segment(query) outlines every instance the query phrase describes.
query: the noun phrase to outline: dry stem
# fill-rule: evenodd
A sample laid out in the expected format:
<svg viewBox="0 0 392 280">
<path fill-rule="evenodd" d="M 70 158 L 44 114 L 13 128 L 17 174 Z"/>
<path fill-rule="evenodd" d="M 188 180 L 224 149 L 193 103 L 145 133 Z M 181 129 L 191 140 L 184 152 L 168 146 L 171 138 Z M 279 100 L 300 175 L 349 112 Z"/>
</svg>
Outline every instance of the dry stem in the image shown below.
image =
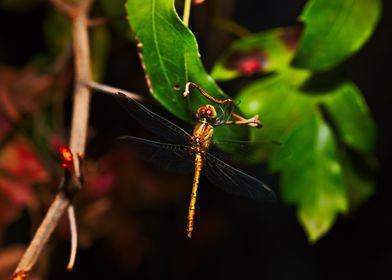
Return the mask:
<svg viewBox="0 0 392 280">
<path fill-rule="evenodd" d="M 90 80 L 91 76 L 90 57 L 90 53 L 88 37 L 88 24 L 87 15 L 93 0 L 81 0 L 79 4 L 74 6 L 60 0 L 52 0 L 53 4 L 61 11 L 67 14 L 72 19 L 73 46 L 75 65 L 75 81 Z M 49 239 L 63 214 L 70 205 L 69 199 L 64 193 L 60 192 L 53 201 L 43 221 L 39 227 L 16 269 L 14 275 L 14 279 L 23 275 L 27 275 L 35 264 L 43 249 L 46 245 Z M 75 173 L 78 178 L 81 175 L 78 155 L 83 155 L 85 150 L 88 124 L 90 93 L 90 88 L 77 82 L 75 86 L 70 143 L 70 148 L 74 156 Z"/>
<path fill-rule="evenodd" d="M 107 85 L 92 81 L 87 81 L 85 82 L 80 82 L 94 90 L 113 95 L 117 95 L 120 93 L 121 93 L 135 100 L 142 101 L 145 99 L 140 95 L 136 93 L 131 92 L 121 89 Z"/>
</svg>

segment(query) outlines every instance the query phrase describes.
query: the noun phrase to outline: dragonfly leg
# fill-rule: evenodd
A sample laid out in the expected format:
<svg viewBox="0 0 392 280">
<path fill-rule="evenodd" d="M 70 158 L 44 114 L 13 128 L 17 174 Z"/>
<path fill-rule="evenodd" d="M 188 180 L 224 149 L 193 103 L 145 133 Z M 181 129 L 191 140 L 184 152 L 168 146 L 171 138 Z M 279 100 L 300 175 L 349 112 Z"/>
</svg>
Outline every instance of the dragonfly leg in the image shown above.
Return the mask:
<svg viewBox="0 0 392 280">
<path fill-rule="evenodd" d="M 194 87 L 203 95 L 209 100 L 215 103 L 220 104 L 233 103 L 233 100 L 229 98 L 223 100 L 217 99 L 213 97 L 206 92 L 199 86 L 196 84 L 192 82 L 187 82 L 185 86 L 185 90 L 183 94 L 186 98 L 190 93 L 189 87 L 192 86 Z"/>
<path fill-rule="evenodd" d="M 224 124 L 230 124 L 241 125 L 243 124 L 258 128 L 262 127 L 262 124 L 260 120 L 258 115 L 256 115 L 253 117 L 249 119 L 247 119 L 235 113 L 232 113 L 231 116 L 236 120 L 234 121 L 228 121 Z"/>
<path fill-rule="evenodd" d="M 258 128 L 262 127 L 262 124 L 260 120 L 258 114 L 253 117 L 249 119 L 247 119 L 233 112 L 229 115 L 235 119 L 234 121 L 227 120 L 229 121 L 224 122 L 224 124 L 228 124 L 243 125 L 243 124 Z M 222 100 L 214 98 L 206 92 L 199 86 L 196 84 L 192 82 L 187 82 L 185 86 L 185 90 L 183 94 L 186 98 L 190 93 L 189 87 L 192 86 L 196 88 L 203 95 L 209 100 L 217 104 L 229 104 L 229 106 L 234 106 L 234 101 L 230 98 Z"/>
</svg>

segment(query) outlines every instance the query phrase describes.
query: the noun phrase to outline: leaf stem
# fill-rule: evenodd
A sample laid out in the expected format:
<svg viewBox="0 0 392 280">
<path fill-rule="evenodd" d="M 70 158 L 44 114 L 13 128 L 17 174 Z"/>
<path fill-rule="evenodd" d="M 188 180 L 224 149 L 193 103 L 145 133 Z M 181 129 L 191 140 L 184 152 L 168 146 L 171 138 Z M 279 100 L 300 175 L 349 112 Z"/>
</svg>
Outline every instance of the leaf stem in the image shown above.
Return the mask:
<svg viewBox="0 0 392 280">
<path fill-rule="evenodd" d="M 191 8 L 191 0 L 185 0 L 184 3 L 183 17 L 183 21 L 186 27 L 187 26 L 189 25 L 190 12 Z"/>
</svg>

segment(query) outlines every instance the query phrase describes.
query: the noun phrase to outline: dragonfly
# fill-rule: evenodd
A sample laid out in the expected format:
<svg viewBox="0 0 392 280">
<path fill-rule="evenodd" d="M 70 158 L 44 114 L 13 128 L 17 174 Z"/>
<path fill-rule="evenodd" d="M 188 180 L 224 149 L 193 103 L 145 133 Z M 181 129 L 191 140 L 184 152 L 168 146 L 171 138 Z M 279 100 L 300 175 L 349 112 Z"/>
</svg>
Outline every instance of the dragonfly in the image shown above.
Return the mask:
<svg viewBox="0 0 392 280">
<path fill-rule="evenodd" d="M 143 152 L 143 158 L 164 165 L 170 169 L 178 171 L 194 172 L 193 182 L 187 218 L 187 236 L 191 238 L 194 227 L 197 193 L 201 173 L 203 168 L 204 169 L 208 179 L 217 187 L 229 193 L 249 198 L 255 200 L 259 200 L 272 202 L 276 200 L 274 192 L 265 184 L 259 180 L 235 168 L 219 158 L 220 154 L 217 149 L 214 149 L 213 140 L 214 127 L 227 122 L 222 117 L 223 114 L 219 116 L 213 105 L 201 106 L 196 113 L 197 124 L 195 126 L 192 135 L 180 127 L 150 110 L 135 100 L 121 93 L 119 93 L 116 97 L 121 106 L 138 122 L 147 129 L 164 139 L 168 142 L 160 142 L 132 136 L 123 136 L 120 139 L 129 143 L 134 147 Z M 248 122 L 253 125 L 254 120 Z"/>
</svg>

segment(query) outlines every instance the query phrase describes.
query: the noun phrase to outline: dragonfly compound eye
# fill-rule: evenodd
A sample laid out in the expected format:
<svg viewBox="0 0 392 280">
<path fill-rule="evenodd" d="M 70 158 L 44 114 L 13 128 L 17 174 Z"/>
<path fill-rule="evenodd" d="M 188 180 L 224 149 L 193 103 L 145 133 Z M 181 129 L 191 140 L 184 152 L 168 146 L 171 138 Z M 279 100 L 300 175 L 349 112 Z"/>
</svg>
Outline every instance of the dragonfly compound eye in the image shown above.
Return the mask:
<svg viewBox="0 0 392 280">
<path fill-rule="evenodd" d="M 217 114 L 215 108 L 211 105 L 206 105 L 205 108 L 205 112 L 208 117 L 212 119 L 216 118 L 217 116 Z"/>
<path fill-rule="evenodd" d="M 199 118 L 203 118 L 214 119 L 218 116 L 217 115 L 215 108 L 211 105 L 205 105 L 207 106 L 200 107 L 197 111 L 197 115 Z"/>
</svg>

